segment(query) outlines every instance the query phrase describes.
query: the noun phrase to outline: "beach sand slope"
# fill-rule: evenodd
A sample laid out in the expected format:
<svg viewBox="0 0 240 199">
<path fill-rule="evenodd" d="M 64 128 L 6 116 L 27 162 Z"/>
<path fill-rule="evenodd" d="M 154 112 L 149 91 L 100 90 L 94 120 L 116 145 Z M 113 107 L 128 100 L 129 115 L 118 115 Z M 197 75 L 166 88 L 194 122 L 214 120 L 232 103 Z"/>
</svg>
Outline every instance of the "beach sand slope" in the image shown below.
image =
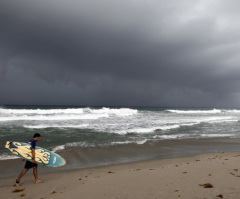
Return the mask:
<svg viewBox="0 0 240 199">
<path fill-rule="evenodd" d="M 54 198 L 63 199 L 81 198 L 86 199 L 98 199 L 102 198 L 111 199 L 117 198 L 122 199 L 173 199 L 177 198 L 190 199 L 217 199 L 222 198 L 233 199 L 240 198 L 240 152 L 220 152 L 216 153 L 210 153 L 189 157 L 156 160 L 120 165 L 110 166 L 58 173 L 48 174 L 40 174 L 40 178 L 45 183 L 35 184 L 33 175 L 24 176 L 18 188 L 13 186 L 15 178 L 0 179 L 0 199 L 11 199 L 20 198 L 39 199 L 43 198 L 54 199 Z"/>
</svg>

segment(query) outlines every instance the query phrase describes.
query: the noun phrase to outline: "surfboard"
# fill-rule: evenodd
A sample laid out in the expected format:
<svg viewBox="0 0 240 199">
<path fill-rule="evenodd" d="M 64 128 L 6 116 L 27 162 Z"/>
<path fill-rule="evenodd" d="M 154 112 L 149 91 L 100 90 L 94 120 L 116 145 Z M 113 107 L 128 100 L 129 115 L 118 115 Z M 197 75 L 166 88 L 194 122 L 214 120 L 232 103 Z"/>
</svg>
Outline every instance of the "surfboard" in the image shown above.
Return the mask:
<svg viewBox="0 0 240 199">
<path fill-rule="evenodd" d="M 66 163 L 65 159 L 59 155 L 53 152 L 40 147 L 36 146 L 35 151 L 35 157 L 36 163 L 52 167 L 60 167 L 65 165 Z M 6 141 L 5 148 L 7 149 L 15 155 L 16 155 L 27 160 L 32 162 L 33 161 L 31 149 L 31 145 L 26 143 L 20 142 L 10 141 Z"/>
</svg>

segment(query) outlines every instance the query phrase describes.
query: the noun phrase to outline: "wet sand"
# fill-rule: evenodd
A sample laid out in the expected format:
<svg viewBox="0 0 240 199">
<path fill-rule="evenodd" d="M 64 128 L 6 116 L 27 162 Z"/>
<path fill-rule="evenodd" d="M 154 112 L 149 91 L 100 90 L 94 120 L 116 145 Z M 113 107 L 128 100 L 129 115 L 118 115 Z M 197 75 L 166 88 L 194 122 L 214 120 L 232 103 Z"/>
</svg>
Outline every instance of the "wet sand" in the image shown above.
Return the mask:
<svg viewBox="0 0 240 199">
<path fill-rule="evenodd" d="M 78 150 L 72 151 L 57 152 L 65 158 L 67 163 L 64 167 L 57 168 L 53 168 L 45 166 L 39 165 L 39 174 L 48 173 L 56 173 L 76 170 L 90 168 L 95 168 L 103 166 L 116 165 L 136 162 L 150 160 L 175 158 L 191 156 L 209 152 L 236 151 L 240 150 L 240 138 L 210 138 L 208 139 L 194 139 L 164 140 L 156 142 L 150 142 L 142 145 L 132 144 L 107 148 L 82 149 Z M 3 178 L 15 177 L 19 175 L 19 174 L 23 168 L 24 164 L 20 159 L 15 159 L 11 160 L 0 160 L 0 179 Z"/>
<path fill-rule="evenodd" d="M 42 198 L 56 198 L 60 199 L 71 198 L 86 198 L 90 199 L 109 198 L 124 198 L 153 199 L 157 198 L 164 199 L 174 198 L 195 199 L 240 198 L 240 152 L 218 152 L 214 153 L 209 153 L 188 157 L 142 161 L 142 162 L 92 168 L 48 174 L 41 174 L 40 177 L 45 183 L 35 184 L 33 176 L 29 175 L 25 176 L 22 180 L 19 187 L 12 186 L 16 178 L 10 178 L 0 179 L 0 198 L 8 199 L 23 198 L 39 199 Z"/>
</svg>

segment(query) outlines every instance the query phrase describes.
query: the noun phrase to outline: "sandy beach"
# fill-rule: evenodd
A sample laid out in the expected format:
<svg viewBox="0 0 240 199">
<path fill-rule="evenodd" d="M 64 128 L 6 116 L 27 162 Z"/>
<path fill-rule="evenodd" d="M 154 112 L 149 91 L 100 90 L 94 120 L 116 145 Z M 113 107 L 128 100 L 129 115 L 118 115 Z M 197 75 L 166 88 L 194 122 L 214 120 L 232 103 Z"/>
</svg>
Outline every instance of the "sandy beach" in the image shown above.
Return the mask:
<svg viewBox="0 0 240 199">
<path fill-rule="evenodd" d="M 220 198 L 235 199 L 240 197 L 240 152 L 219 152 L 215 153 L 209 153 L 188 157 L 167 159 L 163 159 L 118 165 L 72 171 L 48 174 L 40 174 L 40 178 L 45 183 L 35 184 L 33 176 L 31 173 L 23 178 L 19 187 L 13 186 L 15 178 L 0 179 L 0 198 L 8 199 L 23 198 L 39 199 L 42 198 L 56 198 L 60 199 L 71 198 L 97 199 L 102 198 L 128 198 L 156 199 L 154 198 L 165 199 L 183 198 L 186 199 L 209 199 Z"/>
</svg>

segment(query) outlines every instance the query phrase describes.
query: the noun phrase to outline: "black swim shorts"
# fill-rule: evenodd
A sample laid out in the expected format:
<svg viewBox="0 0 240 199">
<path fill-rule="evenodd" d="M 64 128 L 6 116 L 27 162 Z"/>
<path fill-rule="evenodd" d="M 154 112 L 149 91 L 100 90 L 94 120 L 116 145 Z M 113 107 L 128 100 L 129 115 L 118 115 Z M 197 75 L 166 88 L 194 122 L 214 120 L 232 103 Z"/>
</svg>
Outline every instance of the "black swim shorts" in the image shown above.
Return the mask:
<svg viewBox="0 0 240 199">
<path fill-rule="evenodd" d="M 23 168 L 28 169 L 30 169 L 37 166 L 37 164 L 35 163 L 29 162 L 31 161 L 26 161 L 25 167 Z"/>
</svg>

